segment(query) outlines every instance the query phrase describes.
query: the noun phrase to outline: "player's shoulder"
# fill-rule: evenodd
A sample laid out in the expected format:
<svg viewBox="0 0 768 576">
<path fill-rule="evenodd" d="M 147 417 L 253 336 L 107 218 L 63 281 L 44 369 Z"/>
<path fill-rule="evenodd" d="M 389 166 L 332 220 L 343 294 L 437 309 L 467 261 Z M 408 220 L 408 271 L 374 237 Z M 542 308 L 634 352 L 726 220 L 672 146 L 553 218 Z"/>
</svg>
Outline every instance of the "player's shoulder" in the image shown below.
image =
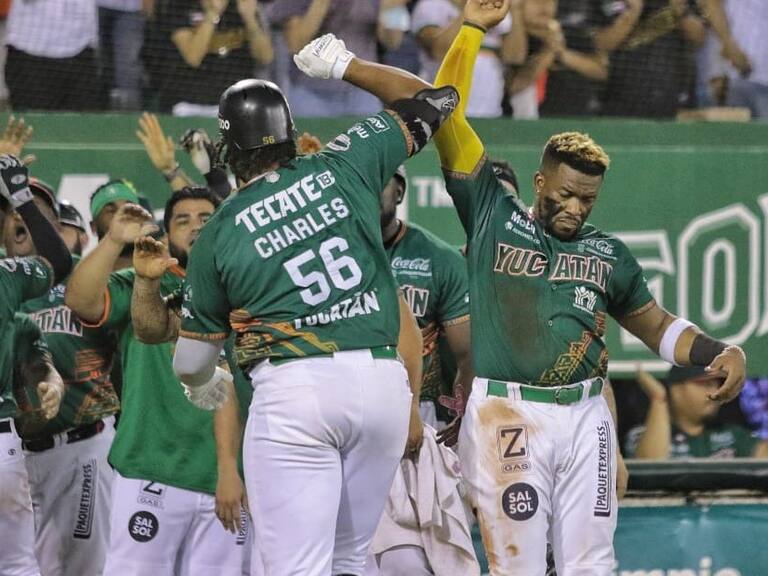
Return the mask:
<svg viewBox="0 0 768 576">
<path fill-rule="evenodd" d="M 462 258 L 461 254 L 456 248 L 445 241 L 432 232 L 414 223 L 406 223 L 406 233 L 405 237 L 410 242 L 422 246 L 425 251 L 449 258 L 456 257 L 460 259 Z"/>
</svg>

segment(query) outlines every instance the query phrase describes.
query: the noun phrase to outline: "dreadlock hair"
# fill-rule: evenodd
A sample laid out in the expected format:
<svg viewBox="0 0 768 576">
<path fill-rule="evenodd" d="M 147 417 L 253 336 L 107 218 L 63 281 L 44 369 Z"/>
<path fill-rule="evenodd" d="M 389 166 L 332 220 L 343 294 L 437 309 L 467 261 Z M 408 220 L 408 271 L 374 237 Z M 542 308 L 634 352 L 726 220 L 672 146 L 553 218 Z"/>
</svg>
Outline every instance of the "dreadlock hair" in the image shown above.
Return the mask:
<svg viewBox="0 0 768 576">
<path fill-rule="evenodd" d="M 591 176 L 603 176 L 609 166 L 611 160 L 607 154 L 589 135 L 577 132 L 564 132 L 551 137 L 545 146 L 541 159 L 541 168 L 555 168 L 563 163 L 578 171 Z"/>
<path fill-rule="evenodd" d="M 234 147 L 228 147 L 225 158 L 233 174 L 242 182 L 247 182 L 270 169 L 276 164 L 280 167 L 288 167 L 297 156 L 297 149 L 295 140 L 289 141 L 248 150 L 241 150 Z"/>
</svg>

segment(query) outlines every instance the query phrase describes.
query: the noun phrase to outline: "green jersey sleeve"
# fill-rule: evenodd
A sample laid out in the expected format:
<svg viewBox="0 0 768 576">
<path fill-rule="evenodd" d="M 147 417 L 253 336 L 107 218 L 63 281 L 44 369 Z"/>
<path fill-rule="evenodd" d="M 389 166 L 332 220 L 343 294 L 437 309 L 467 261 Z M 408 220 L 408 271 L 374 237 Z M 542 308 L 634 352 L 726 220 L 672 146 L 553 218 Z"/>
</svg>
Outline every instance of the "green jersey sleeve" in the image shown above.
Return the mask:
<svg viewBox="0 0 768 576">
<path fill-rule="evenodd" d="M 447 252 L 444 261 L 440 269 L 441 281 L 440 302 L 438 308 L 438 321 L 444 325 L 463 319 L 469 315 L 469 298 L 468 275 L 466 262 L 459 252 Z"/>
<path fill-rule="evenodd" d="M 485 156 L 479 163 L 472 174 L 458 173 L 443 169 L 447 192 L 451 197 L 457 210 L 461 222 L 469 238 L 477 234 L 487 227 L 494 209 L 500 200 L 509 194 L 499 182 L 494 174 L 491 161 Z"/>
<path fill-rule="evenodd" d="M 337 165 L 349 174 L 355 175 L 362 183 L 362 189 L 378 198 L 381 191 L 392 176 L 399 165 L 408 158 L 412 151 L 411 137 L 404 124 L 394 112 L 383 111 L 378 114 L 356 123 L 344 133 L 340 134 L 330 141 L 320 153 L 332 165 Z"/>
<path fill-rule="evenodd" d="M 183 291 L 183 301 L 181 311 L 182 322 L 180 334 L 185 337 L 201 340 L 221 340 L 227 338 L 231 330 L 229 322 L 229 302 L 216 265 L 216 231 L 222 220 L 220 211 L 208 222 L 195 242 L 191 251 Z"/>
<path fill-rule="evenodd" d="M 11 321 L 15 312 L 24 301 L 44 295 L 52 287 L 53 277 L 53 270 L 44 259 L 36 257 L 27 258 L 8 258 L 0 260 L 0 305 L 2 320 Z"/>
<path fill-rule="evenodd" d="M 103 326 L 120 330 L 130 323 L 131 319 L 131 303 L 135 272 L 132 268 L 115 271 L 110 276 L 105 294 L 105 307 L 103 317 L 95 326 Z M 85 326 L 93 327 L 92 326 L 83 322 Z"/>
<path fill-rule="evenodd" d="M 642 268 L 623 242 L 617 240 L 616 245 L 618 249 L 617 259 L 613 269 L 611 280 L 607 290 L 608 302 L 607 312 L 615 318 L 621 318 L 639 309 L 652 301 L 653 297 L 648 289 Z"/>
</svg>

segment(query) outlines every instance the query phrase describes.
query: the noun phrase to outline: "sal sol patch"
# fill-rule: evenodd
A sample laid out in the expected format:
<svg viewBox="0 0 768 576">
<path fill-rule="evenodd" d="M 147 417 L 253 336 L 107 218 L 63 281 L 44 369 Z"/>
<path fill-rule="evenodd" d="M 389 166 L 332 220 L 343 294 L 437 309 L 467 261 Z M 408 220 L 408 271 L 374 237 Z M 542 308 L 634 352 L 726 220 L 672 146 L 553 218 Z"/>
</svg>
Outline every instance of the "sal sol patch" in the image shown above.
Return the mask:
<svg viewBox="0 0 768 576">
<path fill-rule="evenodd" d="M 506 488 L 502 496 L 501 503 L 502 508 L 506 515 L 513 520 L 520 521 L 524 521 L 529 519 L 536 513 L 539 503 L 538 495 L 534 487 L 526 483 L 521 482 L 513 484 Z"/>
<path fill-rule="evenodd" d="M 156 516 L 149 512 L 145 511 L 139 511 L 132 515 L 130 519 L 128 528 L 130 536 L 136 541 L 142 543 L 151 541 L 156 536 L 159 529 L 159 524 Z"/>
</svg>

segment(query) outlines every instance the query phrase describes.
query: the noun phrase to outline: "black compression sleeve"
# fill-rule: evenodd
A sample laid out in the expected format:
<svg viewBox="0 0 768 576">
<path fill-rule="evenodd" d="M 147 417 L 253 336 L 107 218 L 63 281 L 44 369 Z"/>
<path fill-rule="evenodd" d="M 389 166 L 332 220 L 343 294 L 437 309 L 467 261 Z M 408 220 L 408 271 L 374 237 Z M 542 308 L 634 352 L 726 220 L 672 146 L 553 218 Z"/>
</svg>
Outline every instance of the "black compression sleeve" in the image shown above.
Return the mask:
<svg viewBox="0 0 768 576">
<path fill-rule="evenodd" d="M 725 343 L 715 340 L 700 332 L 695 338 L 691 346 L 689 358 L 692 365 L 703 366 L 709 365 L 715 357 L 721 353 L 727 346 Z"/>
<path fill-rule="evenodd" d="M 418 152 L 427 144 L 434 134 L 453 111 L 459 102 L 458 92 L 451 85 L 435 89 L 426 89 L 419 92 L 412 98 L 398 100 L 392 103 L 390 109 L 396 112 L 406 126 L 412 137 L 413 147 L 410 154 L 412 156 Z"/>
<path fill-rule="evenodd" d="M 229 195 L 231 191 L 231 187 L 227 175 L 225 171 L 219 168 L 212 168 L 211 171 L 204 175 L 204 177 L 208 186 L 211 191 L 222 200 L 225 200 Z"/>
<path fill-rule="evenodd" d="M 61 237 L 50 222 L 39 210 L 35 203 L 30 201 L 21 205 L 16 209 L 27 227 L 37 250 L 38 255 L 46 259 L 52 266 L 54 273 L 54 285 L 62 281 L 71 272 L 72 262 L 71 255 Z"/>
</svg>

